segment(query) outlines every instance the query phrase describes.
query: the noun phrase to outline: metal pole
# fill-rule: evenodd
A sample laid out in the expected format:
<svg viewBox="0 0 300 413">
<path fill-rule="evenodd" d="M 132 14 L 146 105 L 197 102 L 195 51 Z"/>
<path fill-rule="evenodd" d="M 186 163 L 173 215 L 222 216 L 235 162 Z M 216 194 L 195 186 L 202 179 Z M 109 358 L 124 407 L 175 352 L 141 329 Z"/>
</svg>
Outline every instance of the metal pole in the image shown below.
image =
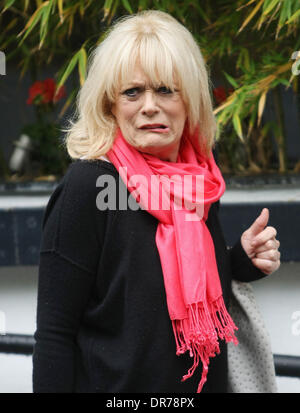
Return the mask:
<svg viewBox="0 0 300 413">
<path fill-rule="evenodd" d="M 33 349 L 35 341 L 32 335 L 9 334 L 0 335 L 0 353 L 10 353 L 28 355 L 33 355 Z"/>
<path fill-rule="evenodd" d="M 0 335 L 0 353 L 19 354 L 28 355 L 32 355 L 34 347 L 35 341 L 33 335 L 7 334 L 4 335 Z M 275 371 L 277 376 L 293 377 L 300 378 L 300 356 L 294 356 L 282 355 L 274 354 L 274 359 Z"/>
</svg>

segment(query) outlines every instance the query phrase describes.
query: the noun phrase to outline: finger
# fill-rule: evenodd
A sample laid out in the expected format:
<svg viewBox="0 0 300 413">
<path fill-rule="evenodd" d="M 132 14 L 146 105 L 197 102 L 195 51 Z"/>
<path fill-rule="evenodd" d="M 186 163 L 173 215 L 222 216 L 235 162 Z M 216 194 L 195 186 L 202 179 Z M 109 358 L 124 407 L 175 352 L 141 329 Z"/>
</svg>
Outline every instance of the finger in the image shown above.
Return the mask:
<svg viewBox="0 0 300 413">
<path fill-rule="evenodd" d="M 266 259 L 268 259 L 272 261 L 276 261 L 280 260 L 281 255 L 279 251 L 275 249 L 273 249 L 271 250 L 265 251 L 260 253 L 256 253 L 255 258 Z"/>
<path fill-rule="evenodd" d="M 276 262 L 268 260 L 269 259 L 253 258 L 252 260 L 253 264 L 263 272 L 267 274 L 271 274 L 272 273 L 278 269 L 280 265 L 280 261 L 276 261 Z"/>
<path fill-rule="evenodd" d="M 270 239 L 265 243 L 259 246 L 256 246 L 254 249 L 254 250 L 256 254 L 259 253 L 270 250 L 275 249 L 279 250 L 278 249 L 280 245 L 280 243 L 278 240 L 274 239 Z"/>
<path fill-rule="evenodd" d="M 267 224 L 269 219 L 269 212 L 268 208 L 263 208 L 263 209 L 260 214 L 249 228 L 248 230 L 249 232 L 253 237 L 263 231 L 263 230 Z"/>
<path fill-rule="evenodd" d="M 263 244 L 272 239 L 275 239 L 277 232 L 275 228 L 270 226 L 268 226 L 254 238 L 251 244 L 252 247 L 256 247 Z"/>
</svg>

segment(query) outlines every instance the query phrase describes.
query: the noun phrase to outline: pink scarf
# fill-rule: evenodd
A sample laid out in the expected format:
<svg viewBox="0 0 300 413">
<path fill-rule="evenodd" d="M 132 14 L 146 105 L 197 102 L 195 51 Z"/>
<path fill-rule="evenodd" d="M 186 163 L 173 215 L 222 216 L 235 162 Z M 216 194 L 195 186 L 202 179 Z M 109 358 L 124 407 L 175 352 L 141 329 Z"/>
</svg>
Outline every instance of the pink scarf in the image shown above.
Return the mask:
<svg viewBox="0 0 300 413">
<path fill-rule="evenodd" d="M 237 328 L 226 309 L 223 298 L 216 261 L 213 241 L 205 222 L 208 216 L 210 205 L 220 199 L 225 190 L 225 182 L 211 152 L 209 159 L 201 155 L 193 145 L 193 137 L 189 136 L 185 127 L 180 146 L 177 162 L 164 161 L 154 156 L 140 152 L 126 142 L 119 128 L 112 148 L 106 155 L 118 170 L 121 177 L 131 194 L 141 207 L 156 217 L 159 221 L 156 234 L 156 243 L 161 261 L 169 315 L 172 323 L 176 345 L 176 354 L 180 355 L 188 351 L 194 362 L 182 380 L 184 381 L 192 376 L 201 359 L 202 375 L 197 392 L 201 392 L 208 373 L 209 359 L 220 352 L 218 338 L 238 344 L 234 332 Z M 195 182 L 195 176 L 200 176 L 199 180 Z M 203 194 L 199 202 L 199 194 Z M 193 182 L 187 181 L 192 178 Z"/>
</svg>

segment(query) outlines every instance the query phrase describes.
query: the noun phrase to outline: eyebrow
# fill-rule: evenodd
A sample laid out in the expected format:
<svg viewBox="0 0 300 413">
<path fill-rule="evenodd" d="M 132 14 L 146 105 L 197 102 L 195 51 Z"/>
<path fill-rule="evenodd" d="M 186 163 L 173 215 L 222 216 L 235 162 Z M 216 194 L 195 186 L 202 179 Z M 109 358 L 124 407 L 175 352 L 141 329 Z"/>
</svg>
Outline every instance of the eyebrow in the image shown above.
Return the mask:
<svg viewBox="0 0 300 413">
<path fill-rule="evenodd" d="M 123 87 L 123 88 L 127 88 L 133 86 L 145 86 L 145 82 L 143 81 L 133 80 L 129 82 L 124 84 Z"/>
<path fill-rule="evenodd" d="M 123 85 L 120 90 L 121 90 L 121 93 L 125 92 L 126 90 L 135 88 L 136 87 L 140 87 L 145 88 L 145 83 L 146 82 L 137 80 L 133 80 Z M 179 90 L 176 83 L 174 86 L 174 90 L 176 91 L 180 91 Z M 159 85 L 158 87 L 160 87 Z"/>
</svg>

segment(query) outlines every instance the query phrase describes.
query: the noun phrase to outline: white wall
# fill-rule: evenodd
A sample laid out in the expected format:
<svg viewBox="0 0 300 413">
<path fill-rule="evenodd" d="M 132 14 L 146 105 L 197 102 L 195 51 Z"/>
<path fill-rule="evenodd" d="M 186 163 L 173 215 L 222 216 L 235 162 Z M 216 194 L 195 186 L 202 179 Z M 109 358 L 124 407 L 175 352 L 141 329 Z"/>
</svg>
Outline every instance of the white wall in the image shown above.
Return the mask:
<svg viewBox="0 0 300 413">
<path fill-rule="evenodd" d="M 267 277 L 261 280 L 252 283 L 256 297 L 270 335 L 273 353 L 287 355 L 300 356 L 300 262 L 294 263 L 282 263 L 279 270 Z M 278 380 L 278 387 L 280 392 L 290 393 L 291 392 L 300 393 L 300 379 L 295 379 L 280 377 Z"/>
</svg>

